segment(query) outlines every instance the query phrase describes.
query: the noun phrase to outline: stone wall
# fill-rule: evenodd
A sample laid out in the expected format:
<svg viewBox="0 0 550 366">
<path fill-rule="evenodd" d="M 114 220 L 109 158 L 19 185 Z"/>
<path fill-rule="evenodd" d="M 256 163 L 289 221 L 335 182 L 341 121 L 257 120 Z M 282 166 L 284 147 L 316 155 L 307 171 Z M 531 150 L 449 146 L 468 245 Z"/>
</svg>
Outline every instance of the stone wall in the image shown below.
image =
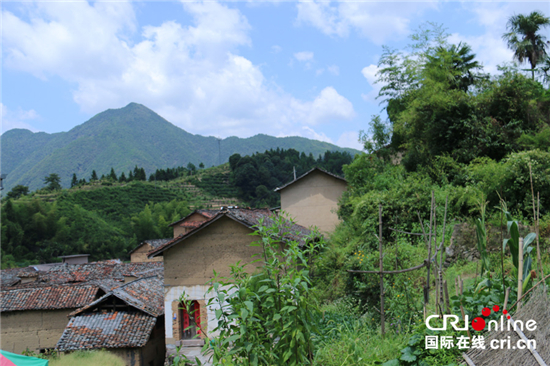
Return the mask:
<svg viewBox="0 0 550 366">
<path fill-rule="evenodd" d="M 446 251 L 447 265 L 459 259 L 463 259 L 468 261 L 472 261 L 480 258 L 479 252 L 477 249 L 477 242 L 475 226 L 470 223 L 462 223 L 454 226 L 450 244 Z M 487 225 L 488 238 L 487 247 L 488 253 L 496 252 L 500 252 L 502 247 L 502 238 L 509 238 L 507 231 L 506 223 L 502 227 Z M 527 226 L 520 224 L 520 234 L 523 238 L 530 232 L 534 230 Z"/>
</svg>

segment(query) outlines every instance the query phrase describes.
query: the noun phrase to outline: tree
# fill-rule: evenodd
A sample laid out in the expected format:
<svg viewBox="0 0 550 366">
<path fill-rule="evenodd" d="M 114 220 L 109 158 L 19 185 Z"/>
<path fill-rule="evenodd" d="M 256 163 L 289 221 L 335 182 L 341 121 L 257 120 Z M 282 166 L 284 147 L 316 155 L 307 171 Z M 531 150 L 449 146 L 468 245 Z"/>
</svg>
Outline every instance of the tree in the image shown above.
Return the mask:
<svg viewBox="0 0 550 366">
<path fill-rule="evenodd" d="M 116 182 L 117 180 L 118 179 L 116 174 L 113 168 L 112 167 L 109 175 L 109 178 Z"/>
<path fill-rule="evenodd" d="M 461 42 L 457 45 L 452 45 L 448 47 L 441 46 L 436 49 L 435 55 L 427 55 L 428 63 L 425 65 L 424 72 L 425 77 L 442 82 L 446 82 L 450 84 L 450 89 L 458 89 L 467 92 L 469 87 L 474 84 L 477 80 L 485 78 L 474 71 L 483 69 L 478 61 L 474 60 L 476 55 L 472 53 L 470 46 Z"/>
<path fill-rule="evenodd" d="M 391 132 L 391 128 L 385 123 L 381 119 L 379 115 L 373 115 L 371 121 L 369 125 L 369 129 L 370 135 L 362 130 L 360 131 L 359 135 L 359 139 L 363 144 L 364 148 L 367 152 L 372 154 L 379 150 L 383 148 L 390 142 Z"/>
<path fill-rule="evenodd" d="M 204 163 L 201 162 L 199 165 L 199 167 L 200 169 L 204 169 L 205 167 Z"/>
<path fill-rule="evenodd" d="M 58 174 L 54 173 L 53 173 L 44 178 L 44 184 L 48 185 L 46 186 L 47 189 L 52 191 L 56 190 L 60 190 L 62 188 L 60 184 L 61 179 L 60 178 Z"/>
<path fill-rule="evenodd" d="M 122 172 L 121 175 L 120 175 L 118 180 L 122 183 L 122 182 L 126 182 L 126 177 L 124 172 Z"/>
<path fill-rule="evenodd" d="M 7 195 L 7 198 L 10 199 L 16 199 L 24 195 L 26 195 L 29 193 L 29 189 L 27 186 L 19 185 L 15 185 Z"/>
<path fill-rule="evenodd" d="M 98 178 L 97 174 L 95 170 L 93 170 L 92 173 L 90 180 L 91 181 L 97 181 L 98 179 Z"/>
<path fill-rule="evenodd" d="M 190 172 L 190 175 L 193 175 L 196 171 L 196 167 L 193 163 L 189 162 L 187 166 L 187 168 Z"/>
<path fill-rule="evenodd" d="M 71 184 L 71 188 L 72 188 L 77 185 L 78 185 L 78 181 L 77 177 L 75 173 L 74 172 L 72 177 Z"/>
<path fill-rule="evenodd" d="M 521 63 L 528 61 L 531 66 L 532 79 L 534 79 L 535 70 L 536 66 L 539 62 L 544 60 L 547 55 L 546 50 L 546 37 L 538 33 L 541 29 L 550 25 L 550 18 L 546 17 L 540 12 L 535 11 L 527 16 L 522 14 L 512 16 L 508 21 L 507 26 L 507 32 L 502 37 L 506 41 L 509 48 L 514 51 L 514 59 Z"/>
</svg>

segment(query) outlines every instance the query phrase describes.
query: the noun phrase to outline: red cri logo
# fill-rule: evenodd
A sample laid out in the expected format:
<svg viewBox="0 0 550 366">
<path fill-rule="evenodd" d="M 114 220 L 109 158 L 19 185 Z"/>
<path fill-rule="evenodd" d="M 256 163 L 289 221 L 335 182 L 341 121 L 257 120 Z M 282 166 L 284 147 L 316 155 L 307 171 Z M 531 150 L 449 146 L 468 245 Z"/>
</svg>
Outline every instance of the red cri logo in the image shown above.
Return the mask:
<svg viewBox="0 0 550 366">
<path fill-rule="evenodd" d="M 480 331 L 484 329 L 486 325 L 486 320 L 481 317 L 477 317 L 473 319 L 471 324 L 473 329 L 477 331 Z M 489 317 L 491 313 L 491 309 L 487 307 L 484 307 L 482 311 L 482 315 L 485 317 Z M 499 312 L 500 308 L 498 305 L 494 305 L 492 310 L 496 313 Z M 503 314 L 507 314 L 508 312 L 507 310 L 503 310 Z M 510 319 L 510 315 L 506 315 L 508 319 Z"/>
</svg>

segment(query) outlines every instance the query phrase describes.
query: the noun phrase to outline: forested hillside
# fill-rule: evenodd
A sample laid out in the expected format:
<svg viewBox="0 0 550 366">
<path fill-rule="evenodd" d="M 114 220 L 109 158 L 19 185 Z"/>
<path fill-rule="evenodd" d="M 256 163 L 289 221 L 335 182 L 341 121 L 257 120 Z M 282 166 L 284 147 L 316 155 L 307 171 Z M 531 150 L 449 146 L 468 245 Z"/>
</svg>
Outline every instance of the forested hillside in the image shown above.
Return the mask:
<svg viewBox="0 0 550 366">
<path fill-rule="evenodd" d="M 536 70 L 527 73 L 514 64 L 501 65 L 497 74 L 488 74 L 466 43 L 452 44 L 442 27 L 428 23 L 413 36 L 411 44 L 404 50 L 385 49 L 379 62 L 378 82 L 382 85 L 380 96 L 388 116 L 374 116 L 362 138 L 368 154 L 359 154 L 344 170 L 349 186 L 341 202 L 339 215 L 343 219 L 315 266 L 316 286 L 321 298 L 329 304 L 323 318 L 345 323 L 345 327 L 333 328 L 323 321 L 326 333 L 332 328 L 337 337 L 322 342 L 316 357 L 318 364 L 339 365 L 343 359 L 363 360 L 378 361 L 385 365 L 449 365 L 461 362 L 461 352 L 455 347 L 435 351 L 424 349 L 424 335 L 429 334 L 424 323 L 424 292 L 431 288 L 431 299 L 426 303 L 428 316 L 443 311 L 461 316 L 460 305 L 469 317 L 478 316 L 482 306 L 503 305 L 505 288 L 511 288 L 510 298 L 518 298 L 518 223 L 525 225 L 525 244 L 522 290 L 526 291 L 538 282 L 542 273 L 547 274 L 550 267 L 550 100 L 548 69 L 543 66 L 550 60 L 545 54 Z M 435 277 L 428 282 L 425 269 L 384 276 L 384 304 L 381 303 L 381 278 L 377 273 L 382 260 L 384 270 L 400 270 L 420 265 L 442 240 L 446 249 L 453 244 L 458 238 L 469 245 L 471 261 L 465 261 L 465 253 L 443 254 L 442 259 L 449 255 L 451 268 L 442 267 L 443 275 L 449 286 L 450 310 L 435 308 Z M 473 237 L 452 238 L 454 225 L 459 223 L 475 228 Z M 464 296 L 454 296 L 457 275 L 464 277 Z M 383 260 L 379 252 L 379 205 L 382 209 L 382 226 Z M 501 243 L 495 247 L 487 247 L 488 231 L 495 233 Z M 385 331 L 390 336 L 381 338 L 381 305 L 385 311 Z M 436 239 L 430 246 L 421 233 L 428 235 L 432 229 Z M 530 14 L 531 18 L 550 24 L 550 20 L 538 14 Z M 430 215 L 431 193 L 434 192 L 434 215 Z M 514 19 L 527 20 L 518 15 L 508 23 L 512 30 Z M 374 271 L 370 273 L 351 273 L 347 270 Z M 460 332 L 446 332 L 456 340 Z M 437 258 L 432 265 L 437 272 Z"/>
<path fill-rule="evenodd" d="M 207 137 L 191 134 L 175 126 L 141 104 L 131 103 L 124 108 L 108 110 L 98 114 L 86 122 L 68 131 L 54 134 L 36 133 L 19 129 L 9 130 L 1 136 L 2 160 L 2 174 L 8 174 L 3 184 L 8 190 L 17 185 L 28 186 L 31 190 L 40 189 L 44 176 L 53 173 L 60 175 L 62 187 L 69 187 L 72 175 L 76 174 L 78 179 L 90 177 L 94 169 L 99 176 L 109 174 L 111 167 L 118 173 L 128 171 L 136 165 L 144 168 L 147 174 L 151 174 L 154 170 L 184 166 L 191 163 L 197 166 L 201 163 L 208 167 L 227 162 L 229 157 L 236 153 L 247 155 L 273 148 L 291 148 L 318 156 L 328 150 L 335 151 L 346 151 L 354 155 L 359 151 L 338 147 L 329 143 L 298 137 L 290 137 L 278 138 L 262 134 L 247 138 L 230 137 L 220 140 L 211 136 Z"/>
<path fill-rule="evenodd" d="M 217 208 L 230 205 L 242 205 L 255 207 L 279 205 L 279 195 L 272 189 L 293 179 L 293 167 L 299 175 L 317 165 L 341 175 L 343 165 L 352 161 L 351 154 L 327 151 L 315 159 L 312 154 L 307 155 L 294 150 L 278 149 L 243 157 L 237 154 L 231 157 L 232 165 L 226 163 L 217 167 L 205 168 L 204 164 L 158 169 L 147 178 L 145 169 L 136 165 L 132 170 L 118 174 L 111 168 L 110 173 L 99 177 L 95 170 L 87 177 L 79 178 L 73 173 L 70 189 L 63 189 L 60 184 L 61 179 L 55 172 L 43 178 L 44 188 L 31 192 L 27 186 L 17 185 L 8 192 L 2 206 L 2 266 L 22 266 L 33 263 L 44 263 L 56 261 L 58 256 L 85 253 L 91 254 L 91 260 L 118 258 L 128 260 L 128 252 L 143 240 L 172 237 L 172 230 L 168 225 L 186 215 L 194 208 Z"/>
</svg>

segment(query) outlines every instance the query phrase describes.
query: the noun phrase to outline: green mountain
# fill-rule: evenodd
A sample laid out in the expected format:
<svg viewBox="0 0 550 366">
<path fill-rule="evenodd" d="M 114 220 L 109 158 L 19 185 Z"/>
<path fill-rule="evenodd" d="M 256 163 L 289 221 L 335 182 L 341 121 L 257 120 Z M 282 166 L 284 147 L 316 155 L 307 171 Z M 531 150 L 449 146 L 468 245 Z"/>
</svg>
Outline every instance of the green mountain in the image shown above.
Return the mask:
<svg viewBox="0 0 550 366">
<path fill-rule="evenodd" d="M 56 172 L 61 178 L 63 187 L 68 187 L 73 173 L 79 178 L 89 179 L 93 169 L 100 175 L 108 174 L 112 166 L 116 173 L 127 172 L 136 165 L 143 167 L 148 175 L 158 168 L 185 166 L 189 162 L 197 165 L 201 162 L 208 166 L 217 165 L 228 161 L 229 156 L 235 153 L 246 155 L 271 149 L 282 148 L 291 148 L 318 156 L 326 151 L 348 151 L 353 155 L 359 151 L 353 149 L 341 148 L 329 143 L 298 137 L 290 137 L 278 138 L 261 134 L 248 138 L 229 137 L 218 142 L 217 138 L 190 134 L 167 121 L 151 110 L 141 104 L 131 103 L 122 109 L 110 109 L 98 114 L 86 122 L 66 132 L 51 134 L 41 132 L 35 133 L 22 129 L 15 129 L 8 131 L 1 136 L 1 153 L 2 173 L 7 175 L 3 186 L 8 190 L 19 184 L 27 186 L 32 190 L 43 187 L 43 177 Z"/>
</svg>

